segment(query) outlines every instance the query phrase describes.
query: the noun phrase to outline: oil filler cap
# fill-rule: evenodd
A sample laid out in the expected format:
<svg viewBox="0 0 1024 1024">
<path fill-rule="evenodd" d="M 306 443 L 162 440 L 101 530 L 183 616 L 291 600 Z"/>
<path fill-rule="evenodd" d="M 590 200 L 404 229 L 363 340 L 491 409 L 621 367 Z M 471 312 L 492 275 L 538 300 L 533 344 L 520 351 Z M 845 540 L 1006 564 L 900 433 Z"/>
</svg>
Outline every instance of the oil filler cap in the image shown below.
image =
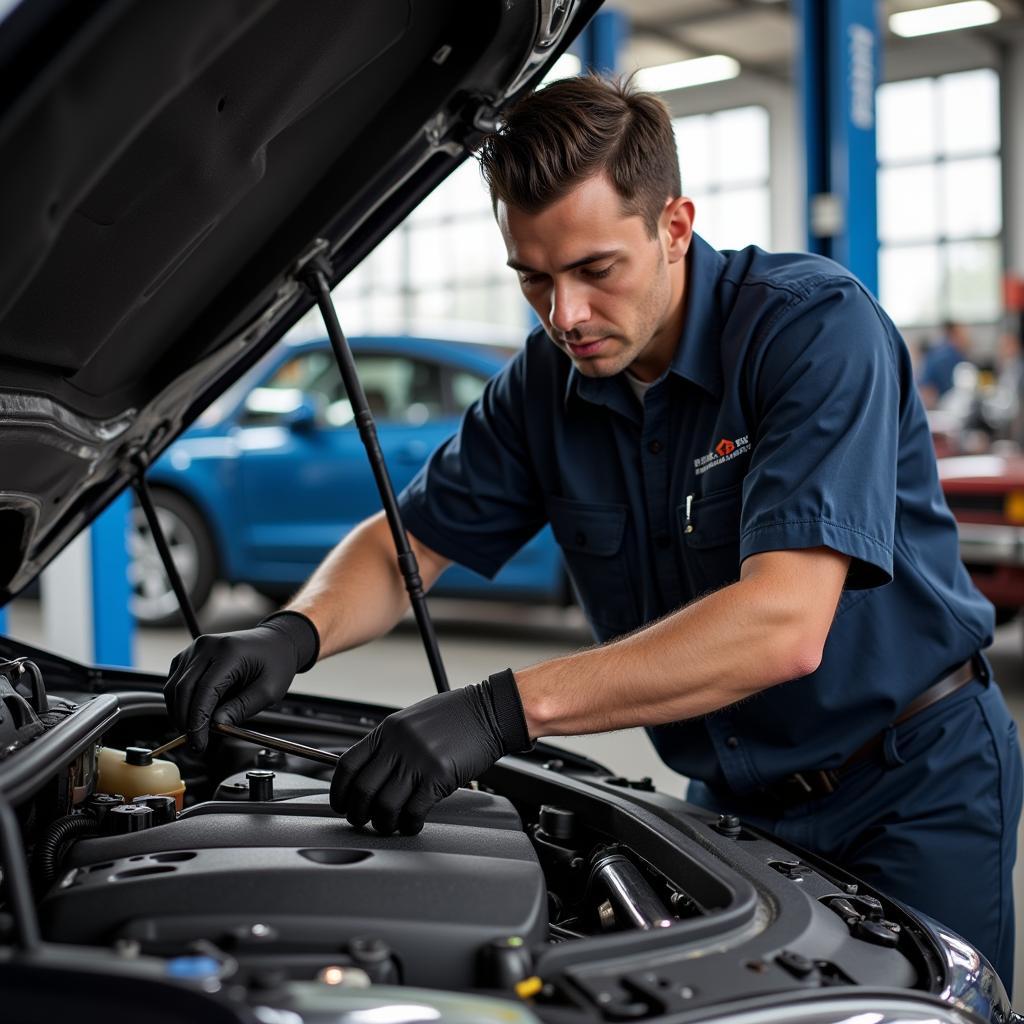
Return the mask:
<svg viewBox="0 0 1024 1024">
<path fill-rule="evenodd" d="M 154 811 L 149 807 L 141 804 L 129 803 L 111 808 L 105 816 L 103 822 L 105 835 L 122 835 L 131 834 L 142 831 L 154 824 Z"/>
<path fill-rule="evenodd" d="M 246 772 L 249 792 L 249 799 L 255 801 L 269 801 L 274 799 L 274 785 L 275 773 L 267 769 L 256 769 Z"/>
</svg>

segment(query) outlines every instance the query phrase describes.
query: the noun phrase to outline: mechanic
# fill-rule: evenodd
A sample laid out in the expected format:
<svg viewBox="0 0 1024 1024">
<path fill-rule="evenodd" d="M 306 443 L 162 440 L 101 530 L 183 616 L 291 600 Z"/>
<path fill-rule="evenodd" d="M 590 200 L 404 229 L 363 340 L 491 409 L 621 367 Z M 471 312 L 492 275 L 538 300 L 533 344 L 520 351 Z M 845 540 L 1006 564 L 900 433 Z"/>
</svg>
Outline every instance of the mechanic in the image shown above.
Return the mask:
<svg viewBox="0 0 1024 1024">
<path fill-rule="evenodd" d="M 553 528 L 600 646 L 427 698 L 390 716 L 340 758 L 330 800 L 354 825 L 415 834 L 434 803 L 534 739 L 645 726 L 665 763 L 690 778 L 689 800 L 741 816 L 831 860 L 962 933 L 986 952 L 1008 984 L 1013 966 L 1012 868 L 1021 798 L 1021 764 L 1014 725 L 981 650 L 992 641 L 993 613 L 960 564 L 956 527 L 941 494 L 930 436 L 906 349 L 891 321 L 848 270 L 817 256 L 715 251 L 693 232 L 694 204 L 683 195 L 667 109 L 653 97 L 593 77 L 558 82 L 521 100 L 480 155 L 509 260 L 541 324 L 401 495 L 401 511 L 427 587 L 454 559 L 489 577 L 546 522 Z M 289 605 L 253 629 L 199 638 L 173 661 L 165 692 L 170 713 L 201 750 L 212 719 L 236 724 L 283 697 L 295 673 L 389 631 L 409 606 L 386 521 L 378 514 L 347 535 Z"/>
</svg>

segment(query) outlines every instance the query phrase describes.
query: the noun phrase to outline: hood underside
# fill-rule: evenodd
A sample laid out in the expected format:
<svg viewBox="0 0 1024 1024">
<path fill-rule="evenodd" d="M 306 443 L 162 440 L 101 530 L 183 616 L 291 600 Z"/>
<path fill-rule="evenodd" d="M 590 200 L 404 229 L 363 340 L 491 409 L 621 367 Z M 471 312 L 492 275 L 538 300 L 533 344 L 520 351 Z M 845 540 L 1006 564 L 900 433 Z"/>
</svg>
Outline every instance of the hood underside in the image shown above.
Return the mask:
<svg viewBox="0 0 1024 1024">
<path fill-rule="evenodd" d="M 250 366 L 312 303 L 294 271 L 323 238 L 338 280 L 468 154 L 505 103 L 533 85 L 595 10 L 600 0 L 210 0 L 83 2 L 22 2 L 0 26 L 0 214 L 5 236 L 0 263 L 0 605 L 18 591 L 216 396 Z"/>
</svg>

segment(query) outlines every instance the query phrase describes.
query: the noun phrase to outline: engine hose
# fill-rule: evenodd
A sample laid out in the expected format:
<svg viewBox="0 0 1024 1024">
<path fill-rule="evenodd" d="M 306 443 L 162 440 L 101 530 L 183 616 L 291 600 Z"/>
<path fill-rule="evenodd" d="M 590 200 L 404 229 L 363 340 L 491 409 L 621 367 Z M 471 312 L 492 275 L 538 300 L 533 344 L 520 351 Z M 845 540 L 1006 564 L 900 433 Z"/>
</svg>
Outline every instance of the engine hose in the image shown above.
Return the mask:
<svg viewBox="0 0 1024 1024">
<path fill-rule="evenodd" d="M 35 864 L 39 881 L 48 887 L 55 880 L 67 845 L 75 840 L 98 834 L 99 828 L 97 821 L 90 815 L 82 814 L 72 814 L 57 819 L 50 825 L 37 845 L 35 853 Z"/>
</svg>

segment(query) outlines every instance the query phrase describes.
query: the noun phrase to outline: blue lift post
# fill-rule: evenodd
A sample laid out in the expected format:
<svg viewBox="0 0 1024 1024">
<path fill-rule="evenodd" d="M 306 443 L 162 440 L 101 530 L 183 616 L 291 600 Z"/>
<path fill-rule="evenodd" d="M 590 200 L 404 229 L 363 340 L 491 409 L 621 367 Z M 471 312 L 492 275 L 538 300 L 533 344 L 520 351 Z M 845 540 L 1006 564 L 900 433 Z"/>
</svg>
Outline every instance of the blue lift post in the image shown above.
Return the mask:
<svg viewBox="0 0 1024 1024">
<path fill-rule="evenodd" d="M 628 34 L 628 18 L 623 11 L 609 9 L 598 11 L 581 33 L 577 45 L 574 49 L 580 57 L 584 68 L 605 75 L 615 74 L 619 69 L 621 52 Z"/>
<path fill-rule="evenodd" d="M 875 110 L 875 93 L 880 77 L 881 41 L 875 0 L 798 0 L 796 7 L 802 30 L 802 50 L 797 71 L 802 95 L 807 173 L 807 198 L 808 250 L 835 259 L 855 273 L 876 296 L 878 289 L 877 172 Z"/>
<path fill-rule="evenodd" d="M 132 500 L 129 492 L 124 492 L 96 519 L 91 529 L 92 593 L 93 613 L 93 656 L 97 664 L 131 666 L 133 662 L 134 621 L 131 612 L 131 588 L 128 575 L 129 562 L 128 539 L 129 521 L 132 509 Z"/>
</svg>

